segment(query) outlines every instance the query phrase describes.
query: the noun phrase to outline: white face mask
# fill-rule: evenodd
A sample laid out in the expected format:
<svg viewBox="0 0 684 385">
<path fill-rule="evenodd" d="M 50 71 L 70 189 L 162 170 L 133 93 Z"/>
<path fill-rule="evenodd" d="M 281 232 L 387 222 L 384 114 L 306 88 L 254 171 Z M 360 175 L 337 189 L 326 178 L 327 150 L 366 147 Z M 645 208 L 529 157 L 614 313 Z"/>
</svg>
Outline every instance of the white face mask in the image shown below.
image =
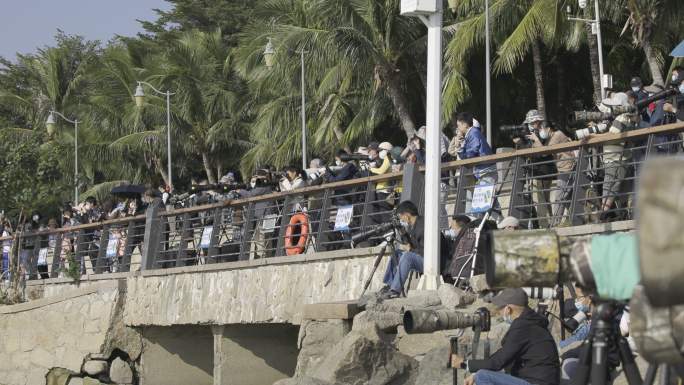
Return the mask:
<svg viewBox="0 0 684 385">
<path fill-rule="evenodd" d="M 678 78 L 678 75 L 674 74 L 672 74 L 671 80 L 672 82 L 676 82 Z"/>
<path fill-rule="evenodd" d="M 340 160 L 336 160 L 335 164 L 338 166 L 342 166 L 342 161 Z"/>
<path fill-rule="evenodd" d="M 639 87 L 633 87 L 631 88 L 633 92 L 639 92 L 641 88 Z"/>
<path fill-rule="evenodd" d="M 387 155 L 387 150 L 383 150 L 381 151 L 380 151 L 379 155 L 380 159 L 385 159 Z"/>
<path fill-rule="evenodd" d="M 445 231 L 445 235 L 447 238 L 454 239 L 456 238 L 458 234 L 456 230 L 452 229 L 449 229 Z"/>
<path fill-rule="evenodd" d="M 39 220 L 39 216 L 38 215 L 34 215 L 32 218 L 34 222 L 37 222 Z"/>
<path fill-rule="evenodd" d="M 250 184 L 251 188 L 255 188 L 256 186 L 256 181 L 254 181 L 250 182 Z"/>
<path fill-rule="evenodd" d="M 510 325 L 513 321 L 512 317 L 510 313 L 506 313 L 504 309 L 504 313 L 503 318 L 504 322 Z"/>
<path fill-rule="evenodd" d="M 546 130 L 540 130 L 539 133 L 539 137 L 544 140 L 549 138 L 549 132 Z"/>
</svg>

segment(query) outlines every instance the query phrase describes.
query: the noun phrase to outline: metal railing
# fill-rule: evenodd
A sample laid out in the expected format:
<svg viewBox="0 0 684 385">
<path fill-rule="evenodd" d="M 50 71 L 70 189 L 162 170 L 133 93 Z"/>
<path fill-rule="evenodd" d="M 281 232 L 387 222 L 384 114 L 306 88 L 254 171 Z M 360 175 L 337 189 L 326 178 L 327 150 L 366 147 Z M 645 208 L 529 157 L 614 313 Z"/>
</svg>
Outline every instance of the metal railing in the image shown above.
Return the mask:
<svg viewBox="0 0 684 385">
<path fill-rule="evenodd" d="M 424 169 L 408 164 L 403 172 L 356 179 L 261 196 L 189 208 L 166 210 L 159 206 L 149 207 L 145 215 L 43 232 L 22 234 L 18 237 L 20 261 L 28 278 L 53 278 L 73 274 L 101 274 L 277 257 L 350 248 L 351 235 L 388 221 L 396 202 L 409 199 L 423 207 Z M 494 185 L 495 208 L 493 216 L 514 216 L 520 220 L 523 228 L 544 228 L 632 218 L 636 179 L 643 162 L 652 156 L 666 156 L 682 153 L 684 123 L 601 136 L 584 142 L 575 141 L 548 147 L 534 148 L 442 164 L 440 228 L 448 227 L 448 217 L 457 214 L 481 215 L 472 212 L 472 195 L 478 185 Z M 0 244 L 7 245 L 13 238 L 0 238 Z M 368 245 L 379 243 L 380 239 L 370 239 Z"/>
</svg>

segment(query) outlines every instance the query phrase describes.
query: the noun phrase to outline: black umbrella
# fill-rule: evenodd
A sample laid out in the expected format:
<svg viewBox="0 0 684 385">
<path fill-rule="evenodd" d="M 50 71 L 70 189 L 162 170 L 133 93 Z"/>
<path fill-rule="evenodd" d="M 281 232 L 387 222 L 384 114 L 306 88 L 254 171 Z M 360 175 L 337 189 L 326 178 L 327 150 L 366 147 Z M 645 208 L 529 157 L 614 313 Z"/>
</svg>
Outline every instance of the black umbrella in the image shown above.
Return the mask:
<svg viewBox="0 0 684 385">
<path fill-rule="evenodd" d="M 122 185 L 116 187 L 111 190 L 111 194 L 114 195 L 128 197 L 136 197 L 143 194 L 145 191 L 145 187 L 141 185 L 126 184 Z"/>
</svg>

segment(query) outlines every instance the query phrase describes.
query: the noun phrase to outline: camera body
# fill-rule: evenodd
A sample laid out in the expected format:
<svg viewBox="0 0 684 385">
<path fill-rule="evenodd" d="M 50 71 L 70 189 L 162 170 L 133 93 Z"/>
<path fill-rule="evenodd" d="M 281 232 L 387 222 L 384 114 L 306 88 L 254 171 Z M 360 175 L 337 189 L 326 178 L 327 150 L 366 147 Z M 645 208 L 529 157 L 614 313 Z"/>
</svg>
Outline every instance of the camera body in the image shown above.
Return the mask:
<svg viewBox="0 0 684 385">
<path fill-rule="evenodd" d="M 397 215 L 393 214 L 390 221 L 363 232 L 353 235 L 351 242 L 354 245 L 364 242 L 374 237 L 382 235 L 392 231 L 399 233 L 399 239 L 401 243 L 406 243 L 410 242 L 408 235 L 406 234 L 406 230 L 401 223 Z"/>
</svg>

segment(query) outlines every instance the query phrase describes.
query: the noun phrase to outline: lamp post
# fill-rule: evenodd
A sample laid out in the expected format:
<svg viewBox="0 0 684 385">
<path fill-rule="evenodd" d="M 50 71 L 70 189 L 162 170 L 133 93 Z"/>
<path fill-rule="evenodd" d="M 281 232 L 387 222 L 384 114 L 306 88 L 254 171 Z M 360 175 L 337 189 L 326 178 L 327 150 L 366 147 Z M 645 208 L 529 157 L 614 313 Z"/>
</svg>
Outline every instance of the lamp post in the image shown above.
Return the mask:
<svg viewBox="0 0 684 385">
<path fill-rule="evenodd" d="M 568 16 L 567 20 L 574 21 L 579 21 L 587 23 L 592 26 L 592 33 L 597 35 L 600 82 L 601 97 L 603 100 L 606 96 L 605 87 L 603 56 L 603 52 L 601 28 L 600 16 L 599 1 L 595 0 L 594 4 L 595 6 L 595 19 L 590 19 L 576 18 Z M 587 5 L 587 0 L 578 0 L 578 4 L 581 9 L 585 9 Z M 571 12 L 571 8 L 569 5 L 567 9 L 569 15 Z"/>
<path fill-rule="evenodd" d="M 145 102 L 145 96 L 143 85 L 150 87 L 155 92 L 160 95 L 166 95 L 167 128 L 167 171 L 169 188 L 173 187 L 172 178 L 172 163 L 171 140 L 171 131 L 170 124 L 171 126 L 170 103 L 170 96 L 174 95 L 176 94 L 169 91 L 163 92 L 157 89 L 149 83 L 143 81 L 139 81 L 134 95 L 137 107 L 142 107 Z"/>
<path fill-rule="evenodd" d="M 490 45 L 489 4 L 489 0 L 485 0 L 485 6 L 486 50 L 486 126 L 486 137 L 489 145 L 493 147 L 492 136 L 491 106 L 491 68 Z"/>
<path fill-rule="evenodd" d="M 442 281 L 440 273 L 439 254 L 440 245 L 439 236 L 440 175 L 440 142 L 441 120 L 442 50 L 442 0 L 417 1 L 401 0 L 401 15 L 417 16 L 426 26 L 428 30 L 427 86 L 426 95 L 426 150 L 425 187 L 425 208 L 424 217 L 426 218 L 424 232 L 424 271 L 418 285 L 418 290 L 436 290 Z"/>
<path fill-rule="evenodd" d="M 302 169 L 307 169 L 307 151 L 306 128 L 306 108 L 305 85 L 305 67 L 304 56 L 308 51 L 300 50 L 295 52 L 300 53 L 301 63 L 301 112 L 302 158 Z M 275 54 L 275 50 L 271 38 L 268 38 L 268 42 L 263 52 L 265 63 L 267 68 L 272 68 L 274 64 Z"/>
<path fill-rule="evenodd" d="M 74 141 L 74 205 L 78 204 L 79 195 L 78 188 L 78 125 L 79 121 L 76 119 L 72 120 L 66 117 L 58 111 L 51 110 L 49 115 L 46 121 L 46 127 L 49 134 L 55 133 L 56 124 L 55 115 L 70 123 L 74 125 L 75 130 Z"/>
</svg>

